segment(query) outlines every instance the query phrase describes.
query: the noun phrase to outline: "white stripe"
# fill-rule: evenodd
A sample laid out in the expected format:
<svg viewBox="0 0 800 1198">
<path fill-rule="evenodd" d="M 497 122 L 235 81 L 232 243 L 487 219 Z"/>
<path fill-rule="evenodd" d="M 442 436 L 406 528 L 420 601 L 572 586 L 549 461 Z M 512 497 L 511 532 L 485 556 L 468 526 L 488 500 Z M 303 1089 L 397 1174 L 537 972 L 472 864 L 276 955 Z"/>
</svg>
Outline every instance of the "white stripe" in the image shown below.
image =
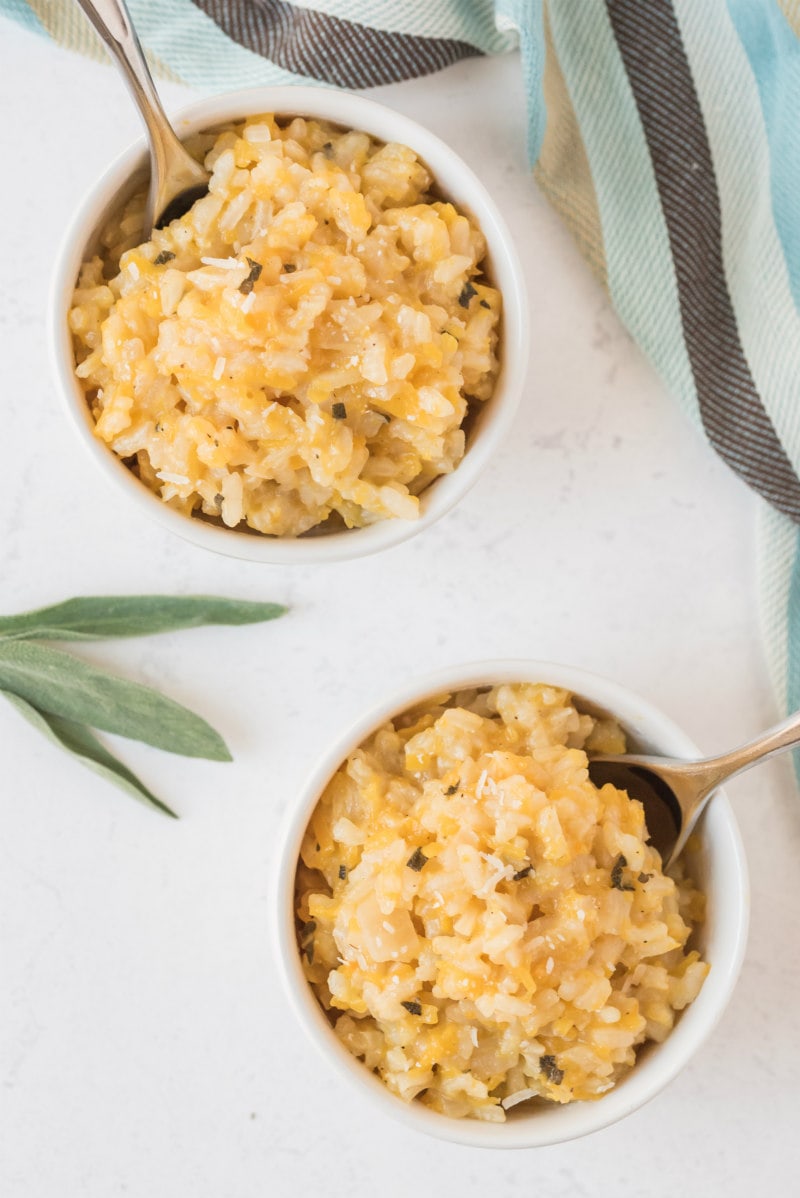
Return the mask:
<svg viewBox="0 0 800 1198">
<path fill-rule="evenodd" d="M 745 51 L 722 0 L 699 4 L 694 0 L 675 0 L 675 7 L 707 129 L 719 191 L 722 220 L 722 242 L 725 271 L 744 352 L 765 407 L 796 470 L 800 470 L 800 317 L 793 301 L 787 268 L 771 207 L 769 149 L 756 83 Z"/>
<path fill-rule="evenodd" d="M 788 659 L 789 633 L 787 622 L 789 591 L 796 549 L 797 529 L 794 523 L 764 502 L 760 506 L 758 547 L 759 603 L 761 623 L 764 632 L 765 648 L 769 669 L 781 711 L 787 709 Z"/>
</svg>

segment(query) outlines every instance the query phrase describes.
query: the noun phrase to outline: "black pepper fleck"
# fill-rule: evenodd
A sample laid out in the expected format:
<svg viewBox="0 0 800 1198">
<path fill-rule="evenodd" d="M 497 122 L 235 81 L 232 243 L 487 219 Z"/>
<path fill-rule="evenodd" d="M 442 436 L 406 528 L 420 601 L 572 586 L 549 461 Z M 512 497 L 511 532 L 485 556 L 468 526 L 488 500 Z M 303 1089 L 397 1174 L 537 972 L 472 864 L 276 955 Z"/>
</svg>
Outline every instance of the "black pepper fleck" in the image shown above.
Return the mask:
<svg viewBox="0 0 800 1198">
<path fill-rule="evenodd" d="M 344 864 L 340 864 L 338 871 L 338 876 L 340 880 L 345 880 L 347 876 L 347 868 Z"/>
<path fill-rule="evenodd" d="M 513 876 L 513 881 L 518 881 L 523 879 L 531 875 L 533 866 L 529 865 L 516 872 Z"/>
<path fill-rule="evenodd" d="M 175 258 L 175 253 L 167 250 L 164 250 L 159 253 L 154 260 L 154 265 L 163 265 Z"/>
<path fill-rule="evenodd" d="M 346 407 L 344 403 L 340 402 L 334 402 L 331 409 L 333 418 L 337 420 L 345 419 L 347 415 Z"/>
<path fill-rule="evenodd" d="M 409 1013 L 416 1016 L 420 1016 L 422 1013 L 422 1008 L 419 1002 L 415 1001 L 404 1001 L 400 1003 Z"/>
</svg>

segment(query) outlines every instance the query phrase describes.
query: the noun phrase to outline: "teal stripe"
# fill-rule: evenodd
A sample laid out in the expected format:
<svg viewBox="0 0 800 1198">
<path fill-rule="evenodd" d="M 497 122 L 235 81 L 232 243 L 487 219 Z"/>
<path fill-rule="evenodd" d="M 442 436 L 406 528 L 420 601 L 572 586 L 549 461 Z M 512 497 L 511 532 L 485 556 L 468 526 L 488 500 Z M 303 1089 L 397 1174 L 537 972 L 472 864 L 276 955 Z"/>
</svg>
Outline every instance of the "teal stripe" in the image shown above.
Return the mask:
<svg viewBox="0 0 800 1198">
<path fill-rule="evenodd" d="M 547 117 L 542 84 L 545 56 L 542 0 L 497 0 L 495 7 L 495 20 L 499 29 L 505 31 L 515 30 L 519 38 L 523 75 L 528 105 L 528 151 L 530 162 L 535 163 L 539 156 L 544 135 Z"/>
<path fill-rule="evenodd" d="M 228 38 L 208 16 L 186 0 L 160 0 L 156 6 L 149 0 L 128 0 L 132 18 L 142 40 L 151 52 L 157 56 L 185 82 L 206 94 L 266 84 L 289 84 L 301 82 L 312 86 L 315 81 L 284 70 Z"/>
<path fill-rule="evenodd" d="M 683 334 L 677 286 L 668 235 L 649 152 L 632 93 L 605 6 L 597 1 L 569 6 L 552 5 L 549 9 L 555 47 L 581 130 L 595 186 L 604 244 L 609 291 L 620 317 L 654 363 L 657 370 L 690 415 L 699 420 L 697 396 Z"/>
<path fill-rule="evenodd" d="M 772 1 L 755 5 L 751 0 L 728 0 L 728 9 L 748 57 L 758 90 L 770 149 L 770 171 L 771 197 L 775 223 L 786 259 L 794 303 L 800 308 L 800 227 L 797 198 L 800 193 L 800 42 L 777 4 Z"/>
<path fill-rule="evenodd" d="M 160 0 L 157 6 L 150 0 L 127 0 L 134 25 L 147 49 L 159 58 L 180 80 L 206 94 L 261 85 L 294 84 L 314 85 L 316 81 L 284 70 L 229 39 L 208 17 L 187 0 Z M 7 16 L 34 32 L 49 38 L 50 34 L 23 0 L 0 0 L 0 16 Z"/>
<path fill-rule="evenodd" d="M 46 30 L 37 17 L 23 0 L 0 0 L 0 14 L 7 16 L 31 31 L 40 35 L 48 36 Z"/>
</svg>

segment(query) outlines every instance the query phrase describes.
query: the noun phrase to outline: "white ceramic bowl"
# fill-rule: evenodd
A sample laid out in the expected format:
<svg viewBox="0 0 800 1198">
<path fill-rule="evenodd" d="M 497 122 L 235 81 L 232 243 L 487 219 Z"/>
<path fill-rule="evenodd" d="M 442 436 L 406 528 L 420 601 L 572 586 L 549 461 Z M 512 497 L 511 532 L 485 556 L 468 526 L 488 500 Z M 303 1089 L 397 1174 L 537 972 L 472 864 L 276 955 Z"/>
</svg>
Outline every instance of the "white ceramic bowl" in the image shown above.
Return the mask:
<svg viewBox="0 0 800 1198">
<path fill-rule="evenodd" d="M 326 783 L 347 755 L 385 721 L 429 696 L 464 687 L 493 685 L 506 681 L 544 681 L 570 689 L 586 711 L 612 713 L 625 728 L 631 749 L 689 758 L 702 756 L 690 738 L 648 702 L 619 685 L 583 670 L 540 661 L 488 661 L 450 668 L 423 679 L 371 708 L 318 762 L 291 814 L 281 842 L 274 907 L 278 958 L 289 1002 L 311 1040 L 340 1076 L 350 1081 L 363 1102 L 398 1119 L 411 1128 L 464 1145 L 501 1148 L 538 1147 L 574 1139 L 609 1125 L 643 1105 L 669 1083 L 690 1060 L 717 1024 L 731 995 L 744 955 L 749 913 L 749 886 L 743 850 L 733 812 L 722 793 L 707 808 L 699 826 L 701 850 L 690 862 L 692 874 L 707 897 L 707 917 L 698 935 L 698 945 L 712 968 L 697 999 L 679 1015 L 675 1027 L 663 1044 L 644 1047 L 633 1069 L 600 1100 L 527 1111 L 513 1107 L 504 1124 L 449 1118 L 418 1103 L 406 1104 L 350 1054 L 335 1035 L 304 976 L 296 942 L 294 912 L 295 873 L 304 829 Z M 356 1123 L 364 1115 L 354 1110 Z"/>
<path fill-rule="evenodd" d="M 145 170 L 144 142 L 139 141 L 116 161 L 89 192 L 67 232 L 57 264 L 50 305 L 50 342 L 56 377 L 70 417 L 82 441 L 100 470 L 139 508 L 182 537 L 202 547 L 239 558 L 270 563 L 307 563 L 358 557 L 399 543 L 434 523 L 466 493 L 510 428 L 524 381 L 528 356 L 527 307 L 524 285 L 510 233 L 481 181 L 445 143 L 410 119 L 361 96 L 317 87 L 272 87 L 224 94 L 193 103 L 173 120 L 180 138 L 227 121 L 263 112 L 314 117 L 368 133 L 384 141 L 396 141 L 412 147 L 428 165 L 441 192 L 474 217 L 486 237 L 491 278 L 502 294 L 504 307 L 500 351 L 501 367 L 494 394 L 480 411 L 471 430 L 465 456 L 454 472 L 433 482 L 421 496 L 418 520 L 388 519 L 367 527 L 304 538 L 274 538 L 220 527 L 173 511 L 131 473 L 114 453 L 93 435 L 93 422 L 75 373 L 67 315 L 81 263 L 93 249 L 100 230 L 110 214 L 119 209 L 132 191 L 131 179 Z"/>
</svg>

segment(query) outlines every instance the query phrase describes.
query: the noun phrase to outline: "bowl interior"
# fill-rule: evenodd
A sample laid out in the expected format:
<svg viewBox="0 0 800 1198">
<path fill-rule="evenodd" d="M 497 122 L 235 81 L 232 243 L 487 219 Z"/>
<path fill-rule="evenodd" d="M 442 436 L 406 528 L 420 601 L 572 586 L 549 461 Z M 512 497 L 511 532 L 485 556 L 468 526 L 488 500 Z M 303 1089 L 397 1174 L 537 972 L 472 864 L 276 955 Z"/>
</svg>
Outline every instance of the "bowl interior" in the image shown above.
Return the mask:
<svg viewBox="0 0 800 1198">
<path fill-rule="evenodd" d="M 647 1102 L 685 1066 L 719 1020 L 737 978 L 745 946 L 749 904 L 748 882 L 742 847 L 733 814 L 723 793 L 717 796 L 700 821 L 697 847 L 689 863 L 691 874 L 707 896 L 707 916 L 692 941 L 712 967 L 698 998 L 678 1016 L 674 1029 L 662 1045 L 649 1044 L 638 1054 L 636 1065 L 602 1100 L 557 1106 L 514 1107 L 502 1125 L 447 1117 L 417 1103 L 405 1104 L 348 1052 L 336 1037 L 303 974 L 294 929 L 294 881 L 300 845 L 307 822 L 326 783 L 343 759 L 373 730 L 410 707 L 446 690 L 517 681 L 543 681 L 572 690 L 580 708 L 595 714 L 614 714 L 628 734 L 632 749 L 688 758 L 702 755 L 680 729 L 643 699 L 600 677 L 551 663 L 507 661 L 457 668 L 432 677 L 367 713 L 319 763 L 308 783 L 283 837 L 277 880 L 276 925 L 278 952 L 288 996 L 308 1034 L 341 1075 L 355 1082 L 361 1099 L 423 1132 L 463 1144 L 504 1148 L 542 1146 L 572 1139 L 609 1125 Z"/>
<path fill-rule="evenodd" d="M 510 427 L 524 379 L 528 352 L 526 295 L 511 236 L 487 191 L 473 173 L 446 144 L 413 121 L 360 96 L 322 88 L 275 87 L 226 94 L 197 102 L 176 117 L 173 124 L 181 138 L 265 111 L 322 119 L 340 126 L 362 130 L 383 141 L 397 141 L 411 146 L 431 170 L 438 190 L 471 215 L 482 230 L 487 242 L 487 273 L 503 295 L 500 366 L 493 396 L 471 417 L 465 455 L 455 472 L 435 479 L 421 495 L 418 520 L 387 519 L 360 529 L 332 531 L 283 539 L 221 526 L 203 517 L 187 517 L 173 510 L 137 479 L 115 454 L 94 436 L 92 418 L 74 371 L 72 343 L 66 317 L 81 264 L 96 248 L 102 227 L 147 178 L 147 156 L 141 142 L 130 148 L 109 169 L 83 203 L 67 233 L 52 288 L 50 341 L 55 371 L 72 420 L 90 454 L 103 472 L 146 512 L 183 538 L 229 556 L 272 563 L 335 560 L 368 554 L 410 538 L 448 511 L 468 490 Z"/>
</svg>

